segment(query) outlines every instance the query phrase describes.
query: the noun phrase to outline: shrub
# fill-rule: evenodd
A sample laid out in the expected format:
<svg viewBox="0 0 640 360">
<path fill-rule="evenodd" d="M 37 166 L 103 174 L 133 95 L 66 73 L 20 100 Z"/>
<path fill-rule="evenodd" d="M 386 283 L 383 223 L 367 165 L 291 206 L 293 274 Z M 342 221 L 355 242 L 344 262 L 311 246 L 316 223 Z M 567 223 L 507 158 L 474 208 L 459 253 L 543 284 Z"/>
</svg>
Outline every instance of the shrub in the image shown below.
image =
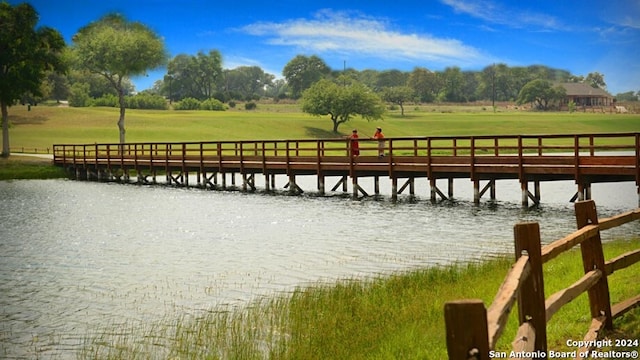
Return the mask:
<svg viewBox="0 0 640 360">
<path fill-rule="evenodd" d="M 228 104 L 230 108 L 235 108 L 236 104 L 236 102 L 232 100 L 233 101 L 229 101 Z"/>
<path fill-rule="evenodd" d="M 99 107 L 119 107 L 118 100 L 118 99 L 115 95 L 111 94 L 106 94 L 101 97 L 91 100 L 91 106 Z"/>
<path fill-rule="evenodd" d="M 200 109 L 200 101 L 194 98 L 185 98 L 175 104 L 174 109 L 177 110 L 196 110 Z"/>
<path fill-rule="evenodd" d="M 200 105 L 200 109 L 203 110 L 224 111 L 225 109 L 224 104 L 220 101 L 214 98 L 203 101 Z"/>
<path fill-rule="evenodd" d="M 165 98 L 159 95 L 152 94 L 146 93 L 141 93 L 134 96 L 129 96 L 125 98 L 126 102 L 126 107 L 133 109 L 147 109 L 166 110 L 168 107 Z"/>
<path fill-rule="evenodd" d="M 254 102 L 247 102 L 249 103 L 245 103 L 245 110 L 253 110 L 257 108 L 257 104 Z"/>
<path fill-rule="evenodd" d="M 71 86 L 70 91 L 69 98 L 68 96 L 69 105 L 73 107 L 85 107 L 90 105 L 91 100 L 89 96 L 89 84 L 83 83 L 76 83 Z"/>
</svg>

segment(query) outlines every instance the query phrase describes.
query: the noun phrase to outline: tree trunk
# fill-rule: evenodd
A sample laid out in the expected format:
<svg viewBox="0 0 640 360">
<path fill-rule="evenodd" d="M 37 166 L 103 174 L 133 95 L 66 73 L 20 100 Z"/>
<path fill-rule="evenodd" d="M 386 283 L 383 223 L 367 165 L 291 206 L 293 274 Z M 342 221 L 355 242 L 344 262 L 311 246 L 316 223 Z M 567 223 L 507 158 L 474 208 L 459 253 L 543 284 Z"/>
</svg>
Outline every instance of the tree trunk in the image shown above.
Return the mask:
<svg viewBox="0 0 640 360">
<path fill-rule="evenodd" d="M 120 144 L 124 144 L 125 142 L 125 101 L 123 88 L 118 90 L 119 96 L 120 114 L 118 122 L 119 134 L 119 138 Z"/>
<path fill-rule="evenodd" d="M 2 137 L 3 141 L 2 152 L 2 157 L 10 157 L 9 132 L 9 128 L 8 109 L 7 104 L 1 101 L 0 105 L 1 109 L 2 121 Z"/>
</svg>

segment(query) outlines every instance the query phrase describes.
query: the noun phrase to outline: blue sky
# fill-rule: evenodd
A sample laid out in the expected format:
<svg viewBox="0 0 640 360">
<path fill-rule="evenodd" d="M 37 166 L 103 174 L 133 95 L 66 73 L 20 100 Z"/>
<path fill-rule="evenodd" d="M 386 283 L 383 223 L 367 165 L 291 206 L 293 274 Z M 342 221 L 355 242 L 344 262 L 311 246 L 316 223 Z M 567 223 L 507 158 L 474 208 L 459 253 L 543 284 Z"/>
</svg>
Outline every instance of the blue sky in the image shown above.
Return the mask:
<svg viewBox="0 0 640 360">
<path fill-rule="evenodd" d="M 510 66 L 544 65 L 565 70 L 579 76 L 598 71 L 604 75 L 610 93 L 640 91 L 640 0 L 601 0 L 563 1 L 553 0 L 519 1 L 496 0 L 354 1 L 273 0 L 269 1 L 155 0 L 32 0 L 32 4 L 40 15 L 40 24 L 56 28 L 69 44 L 78 29 L 110 12 L 122 13 L 130 20 L 144 23 L 163 37 L 171 57 L 181 53 L 193 55 L 200 51 L 219 50 L 223 58 L 223 67 L 230 69 L 239 66 L 258 66 L 279 78 L 286 63 L 299 54 L 320 56 L 332 69 L 342 69 L 344 65 L 359 70 L 369 69 L 410 71 L 417 66 L 439 71 L 451 66 L 457 66 L 464 70 L 479 70 L 494 63 L 504 63 Z M 134 79 L 137 91 L 147 89 L 166 72 L 162 69 Z M 22 1 L 9 0 L 13 5 Z"/>
</svg>

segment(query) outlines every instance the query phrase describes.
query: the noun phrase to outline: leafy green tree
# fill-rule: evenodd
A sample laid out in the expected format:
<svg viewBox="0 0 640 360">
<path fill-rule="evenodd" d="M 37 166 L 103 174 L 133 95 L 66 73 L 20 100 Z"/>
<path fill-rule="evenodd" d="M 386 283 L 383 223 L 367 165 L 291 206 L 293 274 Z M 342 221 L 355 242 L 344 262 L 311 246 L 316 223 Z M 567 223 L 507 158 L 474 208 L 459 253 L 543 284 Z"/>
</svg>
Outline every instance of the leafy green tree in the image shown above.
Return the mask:
<svg viewBox="0 0 640 360">
<path fill-rule="evenodd" d="M 434 102 L 436 95 L 440 90 L 441 86 L 441 80 L 436 73 L 432 72 L 426 68 L 416 67 L 409 76 L 408 82 L 408 86 L 412 88 L 414 92 L 418 97 L 420 101 L 427 102 Z"/>
<path fill-rule="evenodd" d="M 338 134 L 338 127 L 352 118 L 359 115 L 368 121 L 382 119 L 385 111 L 384 104 L 378 95 L 362 84 L 355 81 L 344 79 L 338 79 L 337 83 L 323 78 L 302 93 L 302 110 L 307 113 L 318 116 L 324 116 L 329 115 L 333 124 L 333 132 Z"/>
<path fill-rule="evenodd" d="M 382 98 L 386 101 L 399 105 L 401 109 L 401 115 L 404 116 L 404 109 L 403 105 L 407 102 L 412 100 L 414 96 L 414 92 L 413 89 L 407 86 L 396 86 L 392 87 L 388 87 L 383 89 L 382 94 Z"/>
<path fill-rule="evenodd" d="M 265 94 L 265 89 L 270 86 L 273 86 L 274 75 L 265 73 L 259 66 L 241 66 L 234 69 L 224 71 L 224 84 L 223 91 L 228 94 L 233 93 L 241 94 L 242 98 L 248 100 L 256 97 L 260 97 Z"/>
<path fill-rule="evenodd" d="M 74 59 L 76 66 L 106 78 L 116 91 L 119 99 L 120 113 L 118 124 L 121 144 L 125 142 L 125 89 L 125 80 L 132 76 L 144 74 L 148 70 L 158 68 L 166 63 L 167 53 L 161 37 L 140 22 L 130 22 L 120 14 L 110 14 L 82 28 L 73 38 L 74 45 L 73 49 Z"/>
<path fill-rule="evenodd" d="M 204 100 L 213 98 L 216 91 L 222 84 L 222 77 L 223 73 L 222 64 L 222 57 L 219 51 L 215 50 L 211 50 L 207 53 L 200 51 L 196 56 L 184 54 L 179 54 L 169 61 L 167 68 L 168 73 L 165 79 L 165 87 L 163 93 L 170 96 L 172 100 L 180 100 L 189 97 L 200 100 Z"/>
<path fill-rule="evenodd" d="M 13 6 L 5 2 L 0 2 L 0 106 L 2 117 L 2 156 L 6 157 L 10 156 L 9 129 L 8 108 L 26 95 L 38 96 L 42 94 L 42 83 L 45 79 L 48 71 L 63 72 L 64 68 L 61 53 L 65 46 L 65 42 L 59 32 L 49 27 L 34 28 L 38 21 L 38 14 L 32 6 L 26 3 Z"/>
<path fill-rule="evenodd" d="M 595 73 L 589 73 L 586 78 L 585 81 L 587 83 L 591 86 L 595 88 L 600 88 L 602 89 L 606 88 L 606 84 L 604 80 L 604 75 L 603 75 L 598 72 L 593 72 Z"/>
<path fill-rule="evenodd" d="M 451 102 L 463 102 L 467 100 L 463 91 L 465 86 L 465 79 L 460 67 L 447 67 L 444 72 L 439 74 L 440 78 L 442 79 L 443 87 L 439 95 L 439 100 Z"/>
<path fill-rule="evenodd" d="M 301 55 L 298 55 L 287 63 L 283 70 L 283 74 L 292 92 L 292 98 L 299 98 L 303 91 L 310 87 L 314 83 L 330 74 L 331 70 L 322 59 L 315 55 L 309 57 Z"/>
<path fill-rule="evenodd" d="M 559 86 L 554 87 L 550 81 L 541 79 L 537 79 L 531 81 L 524 86 L 520 92 L 517 101 L 518 104 L 530 103 L 534 103 L 538 109 L 545 110 L 549 110 L 549 105 L 556 101 L 562 100 L 566 95 L 566 91 L 563 87 Z"/>
<path fill-rule="evenodd" d="M 408 73 L 397 70 L 386 70 L 388 71 L 383 71 L 378 74 L 376 86 L 375 90 L 392 87 L 398 87 L 407 85 Z"/>
</svg>

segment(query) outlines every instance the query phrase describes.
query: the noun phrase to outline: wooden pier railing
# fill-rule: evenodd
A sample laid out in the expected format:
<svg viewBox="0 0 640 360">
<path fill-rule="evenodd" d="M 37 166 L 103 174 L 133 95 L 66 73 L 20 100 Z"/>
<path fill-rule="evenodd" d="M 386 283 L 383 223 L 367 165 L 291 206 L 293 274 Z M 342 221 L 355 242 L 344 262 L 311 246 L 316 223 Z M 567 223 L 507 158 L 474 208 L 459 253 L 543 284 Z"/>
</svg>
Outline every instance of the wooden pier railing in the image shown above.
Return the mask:
<svg viewBox="0 0 640 360">
<path fill-rule="evenodd" d="M 601 330 L 614 328 L 612 320 L 640 304 L 640 294 L 612 306 L 609 298 L 608 275 L 640 262 L 640 249 L 629 252 L 608 261 L 604 260 L 600 232 L 635 220 L 640 220 L 640 209 L 605 219 L 598 219 L 595 203 L 591 200 L 575 203 L 578 231 L 542 247 L 538 223 L 523 223 L 515 225 L 515 245 L 516 261 L 509 272 L 488 310 L 481 300 L 462 300 L 445 303 L 445 318 L 449 359 L 487 359 L 500 356 L 490 356 L 506 325 L 511 309 L 517 300 L 518 308 L 519 328 L 515 339 L 512 343 L 512 351 L 520 358 L 548 358 L 546 326 L 548 322 L 559 309 L 586 291 L 589 297 L 591 324 L 581 345 L 572 356 L 577 359 L 586 359 Z M 545 298 L 545 292 L 542 265 L 577 245 L 580 245 L 585 275 L 568 287 Z"/>
<path fill-rule="evenodd" d="M 143 181 L 160 171 L 167 175 L 167 182 L 188 186 L 189 173 L 197 174 L 198 185 L 213 186 L 212 175 L 221 174 L 238 173 L 243 175 L 243 188 L 252 187 L 255 174 L 263 174 L 268 178 L 276 174 L 288 174 L 290 183 L 295 184 L 295 175 L 317 175 L 320 183 L 324 187 L 324 176 L 340 176 L 352 178 L 354 194 L 365 191 L 358 185 L 358 178 L 388 176 L 392 181 L 392 188 L 397 190 L 397 180 L 404 177 L 413 192 L 413 178 L 429 178 L 432 201 L 438 195 L 442 198 L 448 197 L 435 186 L 438 179 L 449 179 L 449 197 L 452 196 L 452 178 L 469 178 L 473 183 L 476 203 L 489 187 L 493 199 L 496 179 L 518 179 L 522 185 L 524 203 L 530 199 L 537 203 L 540 199 L 539 182 L 554 180 L 575 180 L 582 200 L 591 183 L 615 181 L 635 181 L 640 187 L 640 133 L 614 133 L 609 134 L 482 136 L 450 137 L 409 137 L 385 139 L 384 147 L 385 157 L 378 157 L 378 140 L 360 138 L 360 155 L 356 156 L 350 151 L 351 139 L 252 140 L 200 142 L 103 144 L 62 144 L 53 146 L 54 164 L 79 172 L 79 178 L 99 177 L 103 174 L 129 177 L 129 171 Z M 536 185 L 533 195 L 528 189 L 529 181 Z M 485 189 L 480 189 L 480 181 L 489 181 Z"/>
</svg>

